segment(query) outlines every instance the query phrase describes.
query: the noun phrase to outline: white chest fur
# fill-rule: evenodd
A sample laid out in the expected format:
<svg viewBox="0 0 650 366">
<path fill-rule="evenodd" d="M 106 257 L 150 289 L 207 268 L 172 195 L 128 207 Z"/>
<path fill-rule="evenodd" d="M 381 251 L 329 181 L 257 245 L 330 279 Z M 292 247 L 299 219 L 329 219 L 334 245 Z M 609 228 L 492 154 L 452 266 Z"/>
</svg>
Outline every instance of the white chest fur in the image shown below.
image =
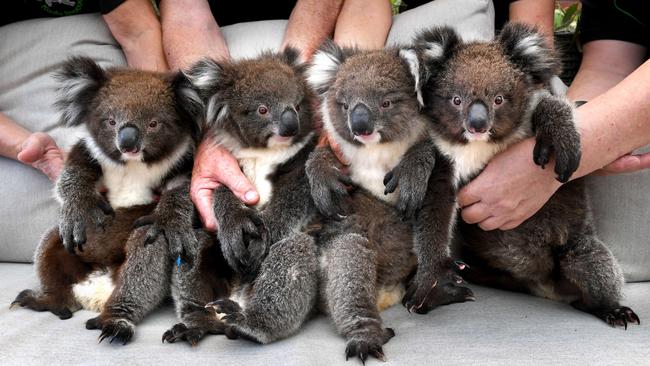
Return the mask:
<svg viewBox="0 0 650 366">
<path fill-rule="evenodd" d="M 385 175 L 398 164 L 407 150 L 421 139 L 424 129 L 424 121 L 418 121 L 411 127 L 410 134 L 405 138 L 399 141 L 385 143 L 381 142 L 364 145 L 355 145 L 343 139 L 335 130 L 329 117 L 327 101 L 324 101 L 322 107 L 323 122 L 326 129 L 339 145 L 344 156 L 350 164 L 350 177 L 355 184 L 369 191 L 378 198 L 394 205 L 399 197 L 399 186 L 394 192 L 387 195 L 384 194 L 385 187 L 383 183 Z"/>
<path fill-rule="evenodd" d="M 383 182 L 385 175 L 397 165 L 410 146 L 409 142 L 396 142 L 357 146 L 346 142 L 339 142 L 343 153 L 350 163 L 350 177 L 355 184 L 369 191 L 378 198 L 392 204 L 397 203 L 399 186 L 396 191 L 387 195 L 383 194 L 385 189 Z"/>
<path fill-rule="evenodd" d="M 88 138 L 84 141 L 101 166 L 103 172 L 102 183 L 108 191 L 107 198 L 113 208 L 127 207 L 150 203 L 154 201 L 153 191 L 161 186 L 162 181 L 170 171 L 181 159 L 191 147 L 191 140 L 187 139 L 167 158 L 155 163 L 147 164 L 141 161 L 130 160 L 122 164 L 118 164 L 106 157 L 91 139 Z"/>
<path fill-rule="evenodd" d="M 261 207 L 270 201 L 272 194 L 273 186 L 269 176 L 275 172 L 278 166 L 288 161 L 300 151 L 311 139 L 314 133 L 310 133 L 301 141 L 288 146 L 279 146 L 264 148 L 232 148 L 232 141 L 230 147 L 233 154 L 238 161 L 244 174 L 254 186 L 259 193 L 260 199 L 255 207 Z M 227 137 L 225 131 L 219 140 L 222 145 L 227 146 L 230 144 L 222 144 Z"/>
</svg>

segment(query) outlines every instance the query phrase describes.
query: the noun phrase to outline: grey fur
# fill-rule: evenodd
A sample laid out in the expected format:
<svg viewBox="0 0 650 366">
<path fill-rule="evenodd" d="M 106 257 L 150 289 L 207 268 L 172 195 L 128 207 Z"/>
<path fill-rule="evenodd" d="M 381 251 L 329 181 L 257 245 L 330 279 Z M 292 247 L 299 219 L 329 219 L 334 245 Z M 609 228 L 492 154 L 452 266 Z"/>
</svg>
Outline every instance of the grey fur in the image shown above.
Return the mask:
<svg viewBox="0 0 650 366">
<path fill-rule="evenodd" d="M 312 311 L 318 294 L 317 250 L 313 239 L 303 232 L 317 213 L 311 198 L 308 181 L 304 173 L 305 163 L 315 145 L 311 115 L 311 94 L 303 79 L 302 66 L 296 63 L 295 51 L 290 49 L 280 54 L 267 53 L 256 59 L 222 63 L 211 61 L 203 61 L 191 68 L 188 73 L 208 107 L 209 133 L 236 156 L 240 154 L 257 157 L 278 156 L 277 162 L 268 165 L 271 169 L 264 178 L 271 186 L 268 201 L 255 207 L 246 207 L 225 186 L 214 191 L 214 209 L 219 228 L 216 238 L 202 237 L 195 266 L 182 265 L 173 277 L 173 295 L 180 322 L 163 334 L 163 342 L 186 341 L 194 345 L 206 334 L 225 334 L 230 337 L 242 337 L 261 343 L 266 343 L 288 336 L 297 331 Z M 278 118 L 283 111 L 295 112 L 299 127 L 281 154 L 269 141 L 278 135 L 278 129 L 282 121 Z M 250 166 L 244 166 L 244 172 L 251 173 Z M 261 105 L 267 110 L 264 114 L 260 112 Z M 239 164 L 246 164 L 243 156 Z"/>
<path fill-rule="evenodd" d="M 340 145 L 345 158 L 354 159 L 349 167 L 351 179 L 342 174 L 342 166 L 327 148 L 316 149 L 311 155 L 306 168 L 316 206 L 327 217 L 318 236 L 321 266 L 321 305 L 330 315 L 337 329 L 347 340 L 346 357 L 359 357 L 364 363 L 368 356 L 385 359 L 382 347 L 394 334 L 393 330 L 383 327 L 379 310 L 395 303 L 394 299 L 386 300 L 386 290 L 400 288 L 412 276 L 424 289 L 422 299 L 437 305 L 471 299 L 471 292 L 465 288 L 442 301 L 429 295 L 436 283 L 436 258 L 423 246 L 414 245 L 414 233 L 419 232 L 410 218 L 418 209 L 428 188 L 420 180 L 435 179 L 431 174 L 435 160 L 429 152 L 436 150 L 423 132 L 419 134 L 426 122 L 420 111 L 419 93 L 414 90 L 420 75 L 416 55 L 395 49 L 367 52 L 343 50 L 327 42 L 316 54 L 309 72 L 311 85 L 323 95 L 323 119 L 330 136 Z M 360 105 L 367 109 L 368 122 L 373 131 L 366 131 L 367 136 L 380 135 L 374 142 L 368 142 L 356 135 L 351 124 L 355 108 Z M 377 163 L 374 159 L 384 159 L 383 165 L 394 164 L 384 176 L 374 177 L 378 182 L 368 180 L 362 173 L 365 165 Z M 447 248 L 449 224 L 442 226 L 438 242 L 432 244 Z M 360 186 L 348 195 L 345 185 L 352 183 Z M 401 165 L 397 159 L 400 154 L 410 157 Z M 383 181 L 389 186 L 377 192 L 376 186 Z M 403 169 L 414 172 L 416 178 L 402 174 Z M 393 192 L 398 196 L 394 204 L 388 194 Z M 454 200 L 448 200 L 448 217 Z M 399 183 L 400 191 L 394 190 Z"/>
<path fill-rule="evenodd" d="M 79 308 L 72 290 L 73 285 L 84 281 L 94 271 L 106 271 L 117 284 L 99 316 L 87 322 L 87 329 L 101 329 L 100 341 L 108 337 L 126 343 L 132 338 L 136 324 L 169 294 L 171 259 L 198 245 L 192 227 L 194 208 L 189 199 L 189 175 L 194 147 L 198 134 L 198 114 L 202 106 L 188 80 L 180 73 L 155 73 L 125 69 L 104 70 L 88 58 L 71 58 L 58 75 L 62 83 L 60 99 L 57 104 L 63 111 L 62 123 L 69 125 L 85 124 L 90 135 L 72 148 L 56 187 L 57 196 L 62 202 L 59 227 L 46 235 L 37 250 L 36 266 L 43 288 L 39 295 L 27 289 L 17 296 L 16 304 L 38 310 L 49 310 L 62 318 L 68 318 Z M 135 132 L 128 148 L 120 135 L 125 127 Z M 102 182 L 109 189 L 106 198 L 96 190 Z M 129 159 L 127 153 L 140 154 L 140 158 Z M 148 229 L 134 229 L 134 226 L 151 225 Z M 159 203 L 155 202 L 154 192 L 160 192 Z M 133 183 L 125 188 L 124 181 Z"/>
<path fill-rule="evenodd" d="M 425 112 L 431 117 L 433 136 L 439 151 L 435 162 L 452 164 L 457 183 L 451 185 L 458 189 L 479 174 L 489 159 L 497 152 L 527 137 L 536 137 L 533 161 L 542 167 L 549 162 L 551 154 L 555 156 L 555 171 L 559 181 L 566 182 L 578 166 L 580 159 L 580 139 L 574 123 L 572 105 L 566 100 L 553 96 L 543 88 L 554 73 L 557 62 L 551 50 L 543 44 L 541 35 L 524 25 L 509 24 L 495 41 L 488 43 L 462 43 L 451 28 L 442 28 L 423 33 L 417 41 L 425 58 L 428 42 L 444 50 L 443 56 L 424 62 L 429 79 L 423 84 Z M 483 231 L 476 225 L 469 225 L 459 220 L 455 233 L 456 251 L 470 266 L 463 272 L 464 277 L 476 283 L 531 293 L 571 303 L 574 307 L 593 314 L 612 325 L 623 325 L 640 320 L 632 310 L 619 304 L 623 282 L 622 271 L 611 253 L 597 237 L 583 180 L 575 180 L 562 186 L 538 212 L 515 229 L 506 231 Z M 473 143 L 466 139 L 464 101 L 475 91 L 472 102 L 486 103 L 490 111 L 488 143 L 500 148 L 485 151 L 485 163 L 471 167 L 458 158 L 467 149 L 472 149 Z M 437 205 L 425 206 L 419 215 L 430 215 L 438 210 Z M 454 106 L 449 99 L 454 95 L 462 97 L 462 102 Z M 493 105 L 490 100 L 502 92 L 506 97 Z M 424 238 L 433 234 L 425 230 Z M 441 189 L 450 184 L 442 182 Z"/>
</svg>

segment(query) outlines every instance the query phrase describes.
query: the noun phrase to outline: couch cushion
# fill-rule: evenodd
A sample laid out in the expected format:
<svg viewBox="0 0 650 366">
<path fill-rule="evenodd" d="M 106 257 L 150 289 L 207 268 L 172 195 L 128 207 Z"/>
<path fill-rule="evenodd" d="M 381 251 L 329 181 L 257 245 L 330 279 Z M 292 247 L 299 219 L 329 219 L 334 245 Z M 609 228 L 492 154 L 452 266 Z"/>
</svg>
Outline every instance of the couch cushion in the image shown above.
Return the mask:
<svg viewBox="0 0 650 366">
<path fill-rule="evenodd" d="M 396 335 L 384 348 L 389 364 L 400 365 L 503 364 L 534 365 L 542 363 L 565 364 L 643 364 L 650 360 L 650 332 L 646 323 L 650 316 L 650 283 L 636 283 L 625 286 L 626 299 L 624 303 L 634 309 L 642 320 L 642 326 L 632 325 L 626 330 L 613 328 L 592 316 L 573 309 L 567 305 L 526 295 L 473 286 L 478 301 L 442 307 L 426 315 L 408 314 L 402 306 L 396 306 L 382 313 L 385 325 L 395 329 Z M 119 364 L 142 365 L 200 365 L 207 364 L 230 365 L 357 365 L 357 361 L 344 362 L 345 343 L 325 317 L 321 316 L 307 323 L 300 333 L 288 339 L 264 346 L 241 340 L 229 340 L 222 336 L 210 336 L 193 348 L 186 344 L 161 344 L 162 333 L 176 322 L 172 307 L 167 304 L 148 317 L 138 326 L 132 343 L 126 346 L 96 342 L 100 332 L 85 330 L 85 321 L 96 314 L 86 311 L 77 312 L 71 319 L 62 321 L 50 313 L 40 313 L 24 309 L 9 309 L 8 305 L 20 290 L 37 286 L 33 265 L 0 263 L 0 317 L 0 345 L 3 365 L 82 364 L 114 365 Z"/>
</svg>

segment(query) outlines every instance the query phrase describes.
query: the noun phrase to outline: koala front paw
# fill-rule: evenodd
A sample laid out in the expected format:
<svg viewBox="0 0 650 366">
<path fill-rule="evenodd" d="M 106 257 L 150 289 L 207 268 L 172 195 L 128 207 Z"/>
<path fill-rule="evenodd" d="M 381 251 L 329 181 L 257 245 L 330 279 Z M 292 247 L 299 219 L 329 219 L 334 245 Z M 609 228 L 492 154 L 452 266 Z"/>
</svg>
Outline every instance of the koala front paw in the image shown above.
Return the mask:
<svg viewBox="0 0 650 366">
<path fill-rule="evenodd" d="M 217 232 L 217 237 L 220 243 L 224 256 L 232 268 L 240 273 L 254 272 L 262 261 L 268 249 L 268 231 L 263 221 L 256 210 L 243 206 L 217 218 L 219 224 Z"/>
<path fill-rule="evenodd" d="M 189 264 L 193 263 L 199 252 L 199 243 L 191 222 L 184 222 L 181 220 L 165 220 L 159 214 L 154 213 L 140 218 L 134 222 L 133 227 L 136 228 L 144 226 L 149 226 L 145 236 L 145 246 L 154 243 L 161 235 L 165 240 L 172 258 L 177 258 L 180 256 L 183 261 Z"/>
<path fill-rule="evenodd" d="M 383 181 L 385 188 L 384 194 L 387 195 L 394 192 L 399 186 L 399 197 L 396 206 L 400 211 L 405 213 L 407 217 L 412 217 L 422 206 L 427 191 L 428 183 L 433 167 L 417 163 L 413 161 L 403 159 L 399 164 L 386 174 Z"/>
<path fill-rule="evenodd" d="M 74 254 L 75 250 L 83 251 L 83 246 L 86 242 L 86 224 L 88 221 L 92 222 L 96 229 L 104 230 L 110 223 L 114 216 L 114 212 L 110 204 L 101 197 L 97 196 L 86 200 L 81 200 L 71 203 L 65 202 L 61 208 L 60 213 L 59 233 L 65 248 L 69 252 Z"/>
<path fill-rule="evenodd" d="M 349 176 L 343 173 L 331 156 L 327 155 L 323 151 L 315 150 L 306 165 L 306 171 L 315 205 L 322 215 L 329 218 L 338 219 L 345 217 L 345 199 L 348 195 L 348 191 L 347 186 L 351 186 L 352 182 Z"/>
<path fill-rule="evenodd" d="M 579 136 L 566 135 L 553 141 L 549 136 L 538 134 L 533 153 L 533 161 L 544 169 L 546 164 L 548 164 L 553 153 L 555 154 L 555 167 L 556 179 L 562 183 L 566 183 L 574 172 L 577 170 L 581 157 Z"/>
<path fill-rule="evenodd" d="M 418 273 L 409 284 L 405 295 L 402 302 L 409 312 L 415 312 L 419 314 L 425 314 L 439 306 L 476 300 L 473 293 L 469 288 L 460 285 L 465 281 L 451 268 L 446 268 L 437 275 L 431 275 Z"/>
</svg>

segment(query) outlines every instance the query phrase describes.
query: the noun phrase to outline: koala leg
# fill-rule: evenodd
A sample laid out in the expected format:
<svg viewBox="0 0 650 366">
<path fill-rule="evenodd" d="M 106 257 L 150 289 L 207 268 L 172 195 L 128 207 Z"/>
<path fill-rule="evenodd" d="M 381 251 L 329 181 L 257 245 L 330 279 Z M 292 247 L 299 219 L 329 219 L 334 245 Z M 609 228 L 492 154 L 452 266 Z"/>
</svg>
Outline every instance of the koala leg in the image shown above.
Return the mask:
<svg viewBox="0 0 650 366">
<path fill-rule="evenodd" d="M 101 329 L 100 342 L 109 337 L 111 342 L 116 341 L 126 344 L 133 336 L 136 324 L 146 315 L 161 303 L 169 291 L 171 261 L 167 246 L 163 243 L 157 242 L 145 245 L 145 229 L 135 229 L 131 235 L 126 245 L 126 259 L 118 271 L 116 285 L 101 313 L 98 317 L 88 320 L 86 324 L 86 329 Z M 163 241 L 162 237 L 157 240 Z"/>
<path fill-rule="evenodd" d="M 323 274 L 323 295 L 326 302 L 326 308 L 330 315 L 338 332 L 347 339 L 346 359 L 350 357 L 359 357 L 364 363 L 369 354 L 381 360 L 385 358 L 382 347 L 388 340 L 394 336 L 394 331 L 389 328 L 383 328 L 377 305 L 377 292 L 376 283 L 377 279 L 376 254 L 369 246 L 368 240 L 363 236 L 356 234 L 346 234 L 334 238 L 327 243 L 322 243 L 323 247 L 321 262 Z"/>
<path fill-rule="evenodd" d="M 216 261 L 221 256 L 219 246 L 212 243 L 213 239 L 200 231 L 196 231 L 202 247 L 192 265 L 185 263 L 181 264 L 180 268 L 175 266 L 172 270 L 172 293 L 177 315 L 181 322 L 177 323 L 163 334 L 162 341 L 172 343 L 179 341 L 185 341 L 194 346 L 207 334 L 224 334 L 225 324 L 210 310 L 204 306 L 216 298 L 227 297 L 229 292 L 229 284 L 226 278 L 218 272 L 219 268 L 227 267 L 227 263 Z"/>
<path fill-rule="evenodd" d="M 219 300 L 210 304 L 218 314 L 224 314 L 222 319 L 227 325 L 226 335 L 230 337 L 240 337 L 264 344 L 286 337 L 296 332 L 313 311 L 318 293 L 318 264 L 314 240 L 305 233 L 296 233 L 271 245 L 268 255 L 262 263 L 261 269 L 250 290 L 250 294 L 242 305 L 230 299 Z"/>
<path fill-rule="evenodd" d="M 64 247 L 59 234 L 58 228 L 54 228 L 45 235 L 36 252 L 36 267 L 38 276 L 41 283 L 41 291 L 37 292 L 29 289 L 21 291 L 11 305 L 28 308 L 37 311 L 49 311 L 63 319 L 72 318 L 72 313 L 81 307 L 75 300 L 72 288 L 75 283 L 82 282 L 92 270 L 91 266 L 83 262 L 79 256 L 69 253 Z"/>
<path fill-rule="evenodd" d="M 624 281 L 622 271 L 616 260 L 610 251 L 593 233 L 575 236 L 561 252 L 559 259 L 561 274 L 571 284 L 577 288 L 579 298 L 570 304 L 576 308 L 594 315 L 613 326 L 619 325 L 627 328 L 628 322 L 635 322 L 640 324 L 640 320 L 633 310 L 625 306 L 621 306 L 619 302 L 622 296 L 622 288 Z"/>
</svg>

